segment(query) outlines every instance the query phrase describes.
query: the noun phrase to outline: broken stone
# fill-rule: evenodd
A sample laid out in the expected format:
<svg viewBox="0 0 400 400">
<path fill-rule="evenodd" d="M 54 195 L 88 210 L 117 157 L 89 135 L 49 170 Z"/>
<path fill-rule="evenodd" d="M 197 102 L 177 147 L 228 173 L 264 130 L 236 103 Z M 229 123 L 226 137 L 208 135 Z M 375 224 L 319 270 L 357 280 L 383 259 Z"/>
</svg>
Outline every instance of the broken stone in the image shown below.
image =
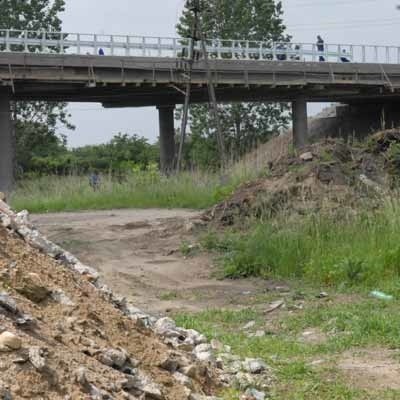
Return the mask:
<svg viewBox="0 0 400 400">
<path fill-rule="evenodd" d="M 243 368 L 244 368 L 246 372 L 248 372 L 252 374 L 259 374 L 266 370 L 267 366 L 264 361 L 257 359 L 246 359 L 243 363 Z"/>
<path fill-rule="evenodd" d="M 20 315 L 15 321 L 16 325 L 22 327 L 28 327 L 32 326 L 36 324 L 36 320 L 31 316 L 27 314 L 20 314 Z"/>
<path fill-rule="evenodd" d="M 14 299 L 13 299 L 7 294 L 3 292 L 4 293 L 0 293 L 0 307 L 14 314 L 16 314 L 18 311 L 17 305 Z"/>
<path fill-rule="evenodd" d="M 172 335 L 173 337 L 176 333 L 176 324 L 171 318 L 165 317 L 167 318 L 162 318 L 157 321 L 154 327 L 154 329 L 155 333 L 161 336 L 168 337 Z"/>
<path fill-rule="evenodd" d="M 279 300 L 270 303 L 268 309 L 267 308 L 266 313 L 270 313 L 284 306 L 285 302 L 283 300 Z"/>
<path fill-rule="evenodd" d="M 47 365 L 46 364 L 46 360 L 44 356 L 44 350 L 39 347 L 30 347 L 29 350 L 28 354 L 29 356 L 29 360 L 34 367 L 36 369 L 41 372 L 45 370 Z"/>
<path fill-rule="evenodd" d="M 253 333 L 249 333 L 247 336 L 250 338 L 260 338 L 266 336 L 266 332 L 262 330 L 259 330 Z"/>
<path fill-rule="evenodd" d="M 250 322 L 246 324 L 243 328 L 243 330 L 248 330 L 252 328 L 256 325 L 256 322 L 254 321 L 250 321 Z"/>
<path fill-rule="evenodd" d="M 178 383 L 190 389 L 193 389 L 193 383 L 191 379 L 187 376 L 179 372 L 175 372 L 174 374 L 173 372 L 173 376 Z"/>
<path fill-rule="evenodd" d="M 35 303 L 39 303 L 45 300 L 51 293 L 49 289 L 42 285 L 40 276 L 35 273 L 29 273 L 23 277 L 21 285 L 16 287 L 15 290 L 22 295 L 30 300 Z"/>
<path fill-rule="evenodd" d="M 132 389 L 136 389 L 140 391 L 150 398 L 153 398 L 157 400 L 163 400 L 164 397 L 160 388 L 159 385 L 154 382 L 142 373 L 140 372 L 135 376 L 129 377 L 129 384 Z"/>
<path fill-rule="evenodd" d="M 210 343 L 212 349 L 215 351 L 221 352 L 225 350 L 225 348 L 224 344 L 217 340 L 213 339 L 212 339 Z"/>
<path fill-rule="evenodd" d="M 128 357 L 128 355 L 126 351 L 122 349 L 104 349 L 98 356 L 98 360 L 103 364 L 109 367 L 115 368 L 116 369 L 120 369 L 126 364 Z"/>
<path fill-rule="evenodd" d="M 259 391 L 255 389 L 247 389 L 243 397 L 241 398 L 244 400 L 265 400 L 266 396 L 267 395 L 263 392 Z"/>
<path fill-rule="evenodd" d="M 22 343 L 21 339 L 11 332 L 6 331 L 1 334 L 0 335 L 0 352 L 7 352 L 17 350 L 21 349 Z"/>
<path fill-rule="evenodd" d="M 307 152 L 302 154 L 301 154 L 299 158 L 303 161 L 309 162 L 307 161 L 312 161 L 314 156 L 313 156 L 312 152 Z"/>
<path fill-rule="evenodd" d="M 51 292 L 51 298 L 58 303 L 67 306 L 75 306 L 75 303 L 60 289 L 58 289 Z"/>
</svg>

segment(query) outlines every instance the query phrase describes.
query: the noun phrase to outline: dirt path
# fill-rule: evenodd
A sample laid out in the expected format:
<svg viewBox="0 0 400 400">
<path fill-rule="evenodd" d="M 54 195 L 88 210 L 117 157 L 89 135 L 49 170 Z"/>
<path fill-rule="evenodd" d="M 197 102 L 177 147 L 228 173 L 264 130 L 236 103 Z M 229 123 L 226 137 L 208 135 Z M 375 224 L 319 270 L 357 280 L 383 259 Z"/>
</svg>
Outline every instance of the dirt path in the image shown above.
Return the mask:
<svg viewBox="0 0 400 400">
<path fill-rule="evenodd" d="M 36 215 L 32 216 L 33 223 L 52 240 L 75 254 L 84 262 L 97 268 L 102 275 L 105 282 L 117 292 L 132 299 L 137 306 L 149 312 L 164 314 L 171 311 L 184 310 L 197 311 L 215 307 L 238 308 L 249 303 L 249 298 L 263 292 L 265 283 L 253 281 L 221 281 L 212 277 L 214 271 L 211 256 L 200 254 L 185 259 L 180 250 L 182 243 L 194 243 L 196 239 L 188 229 L 188 225 L 191 219 L 198 217 L 198 212 L 182 210 L 152 210 L 124 210 Z"/>
</svg>

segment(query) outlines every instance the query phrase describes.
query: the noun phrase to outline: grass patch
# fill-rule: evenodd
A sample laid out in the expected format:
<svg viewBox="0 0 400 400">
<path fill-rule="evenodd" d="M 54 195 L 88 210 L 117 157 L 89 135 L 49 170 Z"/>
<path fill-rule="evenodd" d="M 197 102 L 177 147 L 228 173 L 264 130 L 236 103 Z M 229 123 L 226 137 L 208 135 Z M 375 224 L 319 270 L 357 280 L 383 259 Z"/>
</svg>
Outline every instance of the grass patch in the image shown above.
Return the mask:
<svg viewBox="0 0 400 400">
<path fill-rule="evenodd" d="M 362 287 L 386 289 L 393 294 L 400 294 L 400 245 L 398 239 L 400 235 L 400 207 L 398 202 L 387 202 L 380 210 L 356 215 L 337 217 L 318 215 L 300 217 L 295 220 L 281 218 L 272 222 L 258 223 L 246 233 L 231 232 L 220 236 L 210 233 L 202 240 L 202 245 L 209 250 L 214 250 L 221 254 L 221 260 L 225 276 L 231 278 L 255 276 L 267 278 L 299 278 L 329 286 Z"/>
<path fill-rule="evenodd" d="M 93 191 L 89 184 L 88 177 L 82 176 L 69 176 L 65 177 L 47 176 L 30 180 L 19 181 L 16 189 L 11 198 L 11 204 L 14 209 L 20 210 L 24 209 L 38 213 L 83 210 L 95 210 L 133 208 L 180 208 L 205 209 L 228 197 L 242 182 L 255 177 L 255 172 L 243 170 L 234 172 L 228 176 L 220 176 L 216 174 L 203 172 L 185 172 L 175 176 L 166 177 L 155 171 L 145 171 L 128 174 L 121 183 L 106 176 L 102 177 L 99 191 Z"/>
<path fill-rule="evenodd" d="M 382 390 L 373 391 L 354 388 L 346 379 L 346 375 L 336 367 L 336 362 L 344 351 L 367 348 L 400 348 L 400 315 L 399 311 L 400 301 L 385 302 L 371 299 L 366 296 L 334 293 L 329 300 L 316 299 L 311 293 L 306 296 L 305 309 L 292 314 L 282 309 L 274 318 L 277 329 L 275 333 L 260 337 L 249 337 L 241 328 L 249 321 L 257 321 L 253 330 L 258 330 L 270 322 L 262 312 L 251 309 L 239 311 L 210 310 L 196 314 L 177 314 L 176 319 L 179 325 L 205 332 L 209 339 L 215 338 L 232 347 L 233 353 L 241 356 L 262 358 L 271 367 L 277 378 L 270 394 L 271 400 L 319 400 L 323 399 L 352 400 L 366 400 L 379 399 L 390 400 L 400 398 L 400 391 Z M 312 328 L 317 328 L 326 334 L 326 342 L 317 344 L 305 343 L 300 340 L 301 333 Z M 238 399 L 237 393 L 229 390 L 224 398 L 231 400 Z M 326 360 L 316 367 L 312 365 L 312 360 Z M 313 294 L 319 290 L 312 290 Z"/>
</svg>

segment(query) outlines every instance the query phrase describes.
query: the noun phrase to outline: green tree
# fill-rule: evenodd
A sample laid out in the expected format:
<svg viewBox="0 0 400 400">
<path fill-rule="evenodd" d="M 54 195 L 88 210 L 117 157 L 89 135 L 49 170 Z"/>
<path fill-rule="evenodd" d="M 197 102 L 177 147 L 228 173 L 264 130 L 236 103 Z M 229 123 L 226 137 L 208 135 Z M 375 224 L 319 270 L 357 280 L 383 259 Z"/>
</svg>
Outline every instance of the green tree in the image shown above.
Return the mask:
<svg viewBox="0 0 400 400">
<path fill-rule="evenodd" d="M 203 32 L 207 38 L 217 38 L 227 40 L 242 40 L 271 42 L 286 42 L 290 40 L 289 36 L 285 34 L 285 26 L 282 19 L 283 11 L 281 2 L 272 0 L 209 0 L 201 2 L 202 9 L 201 16 Z M 254 103 L 239 103 L 219 106 L 221 121 L 227 150 L 231 152 L 233 158 L 239 157 L 259 142 L 264 142 L 282 129 L 287 127 L 290 115 L 288 104 Z M 191 133 L 185 153 L 186 162 L 191 160 L 199 165 L 210 165 L 210 157 L 199 154 L 204 151 L 209 151 L 216 146 L 215 129 L 207 105 L 192 105 L 190 113 L 190 127 Z M 178 34 L 182 37 L 189 37 L 194 15 L 188 10 L 186 5 L 177 28 Z M 214 165 L 218 165 L 218 155 L 217 151 L 212 151 Z"/>
<path fill-rule="evenodd" d="M 57 127 L 64 126 L 72 130 L 74 128 L 68 121 L 69 115 L 66 109 L 66 103 L 26 102 L 17 102 L 14 106 L 14 113 L 17 150 L 17 164 L 22 168 L 29 168 L 35 157 L 43 157 L 47 149 L 49 155 L 60 152 L 65 143 L 65 138 L 57 135 Z M 65 0 L 1 0 L 0 5 L 0 29 L 25 30 L 36 32 L 47 31 L 60 32 L 62 23 L 60 15 L 65 9 Z"/>
</svg>

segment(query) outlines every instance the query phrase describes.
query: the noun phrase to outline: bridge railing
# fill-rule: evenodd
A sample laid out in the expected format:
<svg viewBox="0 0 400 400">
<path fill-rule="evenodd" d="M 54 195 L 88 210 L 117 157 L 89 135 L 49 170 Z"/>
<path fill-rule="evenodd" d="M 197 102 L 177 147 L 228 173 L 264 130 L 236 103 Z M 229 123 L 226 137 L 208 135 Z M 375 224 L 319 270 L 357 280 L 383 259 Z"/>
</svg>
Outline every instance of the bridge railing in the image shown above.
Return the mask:
<svg viewBox="0 0 400 400">
<path fill-rule="evenodd" d="M 6 30 L 0 30 L 0 52 L 30 52 L 47 54 L 52 53 L 84 55 L 98 55 L 101 48 L 105 56 L 163 57 L 168 58 L 187 57 L 189 52 L 190 39 L 159 37 L 146 37 L 127 35 L 113 35 L 34 31 Z M 323 49 L 314 43 L 282 43 L 236 40 L 208 39 L 206 44 L 207 52 L 210 58 L 219 59 L 254 60 L 297 61 L 301 62 L 308 61 L 377 63 L 388 63 L 396 64 L 400 63 L 400 47 L 392 46 L 359 45 L 349 44 L 324 44 Z M 202 58 L 202 52 L 198 43 L 196 49 L 198 57 Z"/>
</svg>

